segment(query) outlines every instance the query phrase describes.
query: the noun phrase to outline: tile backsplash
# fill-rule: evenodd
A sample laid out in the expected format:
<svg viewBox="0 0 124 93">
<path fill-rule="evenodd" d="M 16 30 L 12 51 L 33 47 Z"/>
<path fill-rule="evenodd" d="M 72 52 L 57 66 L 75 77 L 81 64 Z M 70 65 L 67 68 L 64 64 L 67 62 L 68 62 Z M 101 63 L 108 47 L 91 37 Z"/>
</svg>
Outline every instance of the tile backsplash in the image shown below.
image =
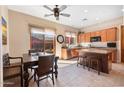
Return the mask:
<svg viewBox="0 0 124 93">
<path fill-rule="evenodd" d="M 91 47 L 107 47 L 107 42 L 92 42 L 91 45 Z"/>
</svg>

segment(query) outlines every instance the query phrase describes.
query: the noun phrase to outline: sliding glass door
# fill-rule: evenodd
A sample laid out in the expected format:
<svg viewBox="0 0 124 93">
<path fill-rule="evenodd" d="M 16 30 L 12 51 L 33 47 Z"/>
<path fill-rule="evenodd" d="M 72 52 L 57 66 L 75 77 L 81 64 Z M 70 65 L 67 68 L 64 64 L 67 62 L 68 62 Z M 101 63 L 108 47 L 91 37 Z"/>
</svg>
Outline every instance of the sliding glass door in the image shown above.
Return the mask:
<svg viewBox="0 0 124 93">
<path fill-rule="evenodd" d="M 33 27 L 31 27 L 31 49 L 41 49 L 42 51 L 50 53 L 54 53 L 55 51 L 55 32 L 48 29 L 39 28 Z"/>
</svg>

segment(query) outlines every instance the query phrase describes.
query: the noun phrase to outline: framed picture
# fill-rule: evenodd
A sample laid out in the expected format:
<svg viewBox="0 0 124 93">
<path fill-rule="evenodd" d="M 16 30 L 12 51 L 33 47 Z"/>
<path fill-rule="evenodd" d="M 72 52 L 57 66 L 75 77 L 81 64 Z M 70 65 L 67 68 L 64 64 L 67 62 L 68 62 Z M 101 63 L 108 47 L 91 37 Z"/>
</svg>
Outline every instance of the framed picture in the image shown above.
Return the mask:
<svg viewBox="0 0 124 93">
<path fill-rule="evenodd" d="M 2 29 L 2 43 L 3 45 L 7 45 L 7 24 L 6 20 L 2 17 L 1 16 Z"/>
</svg>

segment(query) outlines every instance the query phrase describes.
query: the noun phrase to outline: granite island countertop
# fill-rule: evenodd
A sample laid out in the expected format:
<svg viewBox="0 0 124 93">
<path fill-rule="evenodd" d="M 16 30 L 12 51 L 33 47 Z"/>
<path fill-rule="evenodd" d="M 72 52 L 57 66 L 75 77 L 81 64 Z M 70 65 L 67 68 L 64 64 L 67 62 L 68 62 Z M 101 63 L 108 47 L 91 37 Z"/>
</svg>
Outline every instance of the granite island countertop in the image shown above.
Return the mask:
<svg viewBox="0 0 124 93">
<path fill-rule="evenodd" d="M 88 48 L 86 49 L 80 49 L 79 52 L 84 52 L 91 53 L 104 54 L 108 54 L 113 52 L 113 50 L 109 49 L 108 50 L 102 49 L 92 48 Z"/>
</svg>

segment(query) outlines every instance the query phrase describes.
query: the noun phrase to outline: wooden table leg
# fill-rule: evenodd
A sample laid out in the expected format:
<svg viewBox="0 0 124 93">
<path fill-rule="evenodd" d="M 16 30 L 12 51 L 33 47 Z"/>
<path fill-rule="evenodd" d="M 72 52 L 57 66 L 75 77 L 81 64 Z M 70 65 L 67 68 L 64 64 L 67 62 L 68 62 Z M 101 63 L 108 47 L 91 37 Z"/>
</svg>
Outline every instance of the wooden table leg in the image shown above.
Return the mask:
<svg viewBox="0 0 124 93">
<path fill-rule="evenodd" d="M 24 66 L 24 87 L 28 87 L 29 85 L 28 79 L 29 77 L 28 68 L 25 64 Z"/>
<path fill-rule="evenodd" d="M 57 61 L 59 58 L 60 57 L 55 57 L 55 67 L 54 65 L 55 71 L 55 76 L 57 79 L 58 73 L 58 68 Z"/>
</svg>

